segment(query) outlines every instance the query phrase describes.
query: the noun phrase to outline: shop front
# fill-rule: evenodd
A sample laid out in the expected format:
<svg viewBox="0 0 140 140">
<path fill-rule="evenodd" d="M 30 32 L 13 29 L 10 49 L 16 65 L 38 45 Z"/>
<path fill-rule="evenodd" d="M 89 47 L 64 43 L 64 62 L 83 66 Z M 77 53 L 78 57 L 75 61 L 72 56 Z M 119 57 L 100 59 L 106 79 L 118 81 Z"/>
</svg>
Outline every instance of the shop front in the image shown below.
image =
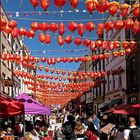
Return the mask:
<svg viewBox="0 0 140 140">
<path fill-rule="evenodd" d="M 124 95 L 123 91 L 117 91 L 115 92 L 114 92 L 106 96 L 105 97 L 105 103 L 108 104 L 108 108 L 114 107 L 114 106 L 125 103 L 125 93 Z"/>
<path fill-rule="evenodd" d="M 88 91 L 87 93 L 86 91 L 86 114 L 91 115 L 93 114 L 93 96 L 92 91 Z"/>
</svg>

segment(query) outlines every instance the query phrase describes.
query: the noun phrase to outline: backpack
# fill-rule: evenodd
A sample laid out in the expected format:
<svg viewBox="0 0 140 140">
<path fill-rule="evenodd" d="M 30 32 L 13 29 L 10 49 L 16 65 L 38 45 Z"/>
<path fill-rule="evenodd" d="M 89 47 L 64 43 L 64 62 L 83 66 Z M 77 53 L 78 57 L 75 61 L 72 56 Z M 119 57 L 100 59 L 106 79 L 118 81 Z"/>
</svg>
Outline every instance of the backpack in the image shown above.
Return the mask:
<svg viewBox="0 0 140 140">
<path fill-rule="evenodd" d="M 130 128 L 129 139 L 130 140 L 140 140 L 140 128 L 136 127 L 137 128 Z"/>
</svg>

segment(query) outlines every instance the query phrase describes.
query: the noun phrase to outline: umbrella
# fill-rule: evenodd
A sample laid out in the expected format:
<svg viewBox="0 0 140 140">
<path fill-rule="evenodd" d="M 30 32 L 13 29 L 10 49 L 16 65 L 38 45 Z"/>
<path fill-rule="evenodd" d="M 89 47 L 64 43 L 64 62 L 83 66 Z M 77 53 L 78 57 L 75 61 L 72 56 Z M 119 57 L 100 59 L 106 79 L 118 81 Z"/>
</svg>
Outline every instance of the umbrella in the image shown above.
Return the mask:
<svg viewBox="0 0 140 140">
<path fill-rule="evenodd" d="M 16 101 L 1 94 L 0 97 L 1 95 L 0 100 L 1 98 L 0 103 L 0 117 L 5 117 L 10 116 L 8 117 L 19 115 L 24 114 L 24 104 L 22 103 L 20 103 Z"/>
<path fill-rule="evenodd" d="M 133 108 L 139 108 L 140 110 L 140 104 L 135 104 L 131 105 Z"/>
<path fill-rule="evenodd" d="M 114 111 L 111 113 L 118 114 L 138 114 L 138 109 L 135 108 L 128 104 L 121 104 L 123 105 L 119 105 L 115 107 L 114 106 Z"/>
</svg>

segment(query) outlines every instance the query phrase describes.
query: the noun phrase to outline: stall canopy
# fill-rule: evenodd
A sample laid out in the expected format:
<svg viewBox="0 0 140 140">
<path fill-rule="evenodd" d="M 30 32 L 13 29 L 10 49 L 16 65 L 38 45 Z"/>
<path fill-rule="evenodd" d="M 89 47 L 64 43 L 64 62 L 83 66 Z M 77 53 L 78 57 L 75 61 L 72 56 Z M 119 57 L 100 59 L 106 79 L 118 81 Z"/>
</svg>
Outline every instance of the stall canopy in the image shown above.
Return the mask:
<svg viewBox="0 0 140 140">
<path fill-rule="evenodd" d="M 25 113 L 26 114 L 41 114 L 45 115 L 45 114 L 49 115 L 51 112 L 49 107 L 41 105 L 41 104 L 36 101 L 31 97 L 27 94 L 25 93 L 24 93 L 20 94 L 20 95 L 16 97 L 17 101 L 24 103 Z"/>
<path fill-rule="evenodd" d="M 24 104 L 16 101 L 15 100 L 10 98 L 10 97 L 5 96 L 4 94 L 0 93 L 0 117 L 11 117 L 24 114 Z"/>
<path fill-rule="evenodd" d="M 128 105 L 130 104 L 121 104 L 123 105 L 119 105 L 112 108 L 104 112 L 104 114 L 107 113 L 121 114 L 138 114 L 139 113 L 140 105 L 140 104 Z"/>
</svg>

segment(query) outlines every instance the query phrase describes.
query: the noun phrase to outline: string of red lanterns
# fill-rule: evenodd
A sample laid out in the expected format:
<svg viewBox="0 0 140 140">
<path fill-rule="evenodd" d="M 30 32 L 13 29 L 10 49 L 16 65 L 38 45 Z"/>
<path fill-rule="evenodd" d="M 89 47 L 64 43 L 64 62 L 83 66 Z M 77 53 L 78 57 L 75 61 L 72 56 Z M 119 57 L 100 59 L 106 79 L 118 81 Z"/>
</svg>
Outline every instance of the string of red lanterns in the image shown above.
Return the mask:
<svg viewBox="0 0 140 140">
<path fill-rule="evenodd" d="M 0 31 L 4 31 L 5 33 L 10 34 L 15 38 L 19 36 L 25 37 L 26 36 L 31 39 L 32 38 L 35 36 L 35 32 L 39 30 L 43 32 L 45 32 L 48 30 L 49 30 L 53 33 L 55 33 L 58 29 L 58 32 L 60 36 L 58 36 L 58 43 L 60 46 L 64 44 L 65 41 L 68 45 L 69 44 L 71 43 L 73 39 L 69 35 L 65 37 L 61 37 L 64 35 L 66 28 L 64 23 L 57 24 L 53 22 L 52 22 L 49 24 L 45 22 L 40 23 L 36 22 L 32 22 L 31 25 L 31 29 L 28 30 L 22 27 L 23 28 L 18 29 L 17 27 L 17 23 L 15 20 L 11 20 L 7 23 L 5 19 L 2 16 L 0 19 L 1 26 Z M 140 22 L 136 20 L 134 21 L 133 19 L 129 18 L 130 19 L 122 20 L 117 20 L 113 22 L 111 21 L 107 21 L 104 23 L 99 23 L 97 26 L 97 27 L 96 31 L 99 37 L 103 35 L 104 30 L 108 32 L 109 31 L 113 30 L 115 27 L 115 30 L 120 30 L 124 28 L 125 28 L 128 32 L 131 28 L 135 34 L 139 33 L 140 31 Z M 85 29 L 89 32 L 93 31 L 95 29 L 95 25 L 94 22 L 87 22 L 85 26 L 83 23 L 81 23 L 79 24 L 75 22 L 71 22 L 68 24 L 68 28 L 72 33 L 72 34 L 77 30 L 78 30 L 78 34 L 82 37 L 85 32 Z M 38 37 L 39 41 L 42 43 L 46 42 L 46 44 L 50 44 L 51 40 L 51 38 L 49 34 L 40 33 Z M 82 39 L 80 38 L 75 38 L 74 43 L 78 46 L 82 44 Z"/>
<path fill-rule="evenodd" d="M 121 16 L 124 17 L 129 14 L 130 11 L 132 11 L 134 17 L 138 17 L 140 14 L 140 7 L 139 3 L 135 3 L 132 5 L 130 5 L 126 3 L 120 4 L 120 3 L 115 1 L 111 2 L 109 2 L 106 0 L 98 0 L 100 1 L 94 0 L 86 0 L 86 1 L 85 5 L 87 10 L 90 14 L 91 16 L 94 11 L 95 10 L 96 10 L 100 13 L 109 12 L 109 14 L 113 16 L 114 15 L 119 11 Z M 54 0 L 54 2 L 55 6 L 57 6 L 61 11 L 62 9 L 62 7 L 66 4 L 66 0 Z M 46 10 L 47 10 L 50 5 L 50 0 L 40 0 L 40 4 L 43 9 Z M 79 3 L 79 0 L 69 0 L 69 2 L 72 8 L 75 9 L 76 9 Z M 38 6 L 39 4 L 39 0 L 30 0 L 30 2 L 34 8 Z"/>
</svg>

